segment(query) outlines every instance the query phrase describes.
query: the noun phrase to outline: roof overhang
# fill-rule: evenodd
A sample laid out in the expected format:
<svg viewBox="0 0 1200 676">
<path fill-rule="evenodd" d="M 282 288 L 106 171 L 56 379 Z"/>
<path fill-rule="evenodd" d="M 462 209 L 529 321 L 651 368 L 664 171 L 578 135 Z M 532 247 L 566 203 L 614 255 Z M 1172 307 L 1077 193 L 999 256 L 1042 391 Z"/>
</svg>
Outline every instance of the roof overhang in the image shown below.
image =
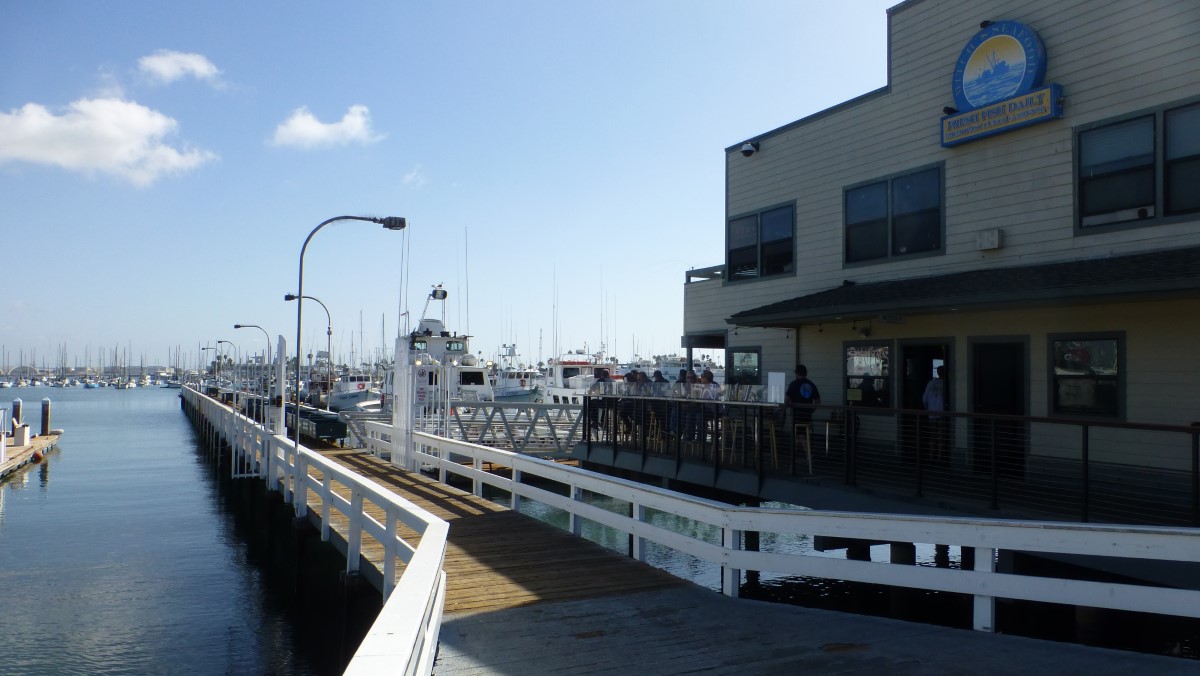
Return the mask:
<svg viewBox="0 0 1200 676">
<path fill-rule="evenodd" d="M 792 327 L 804 324 L 861 319 L 892 315 L 937 314 L 954 311 L 999 309 L 1188 296 L 1195 296 L 1200 290 L 1200 247 L 1034 265 L 990 268 L 923 277 L 862 283 L 849 282 L 837 287 L 737 313 L 726 320 L 731 325 L 765 327 Z"/>
</svg>

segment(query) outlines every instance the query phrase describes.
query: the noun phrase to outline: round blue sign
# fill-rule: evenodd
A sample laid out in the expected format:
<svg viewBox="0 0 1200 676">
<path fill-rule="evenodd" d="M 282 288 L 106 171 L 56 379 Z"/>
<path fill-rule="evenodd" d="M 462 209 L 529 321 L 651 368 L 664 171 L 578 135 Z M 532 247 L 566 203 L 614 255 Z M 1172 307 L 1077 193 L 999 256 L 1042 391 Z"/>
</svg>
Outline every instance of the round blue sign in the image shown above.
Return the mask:
<svg viewBox="0 0 1200 676">
<path fill-rule="evenodd" d="M 1023 24 L 1013 21 L 999 21 L 987 26 L 974 35 L 963 49 L 954 70 L 952 86 L 956 107 L 963 112 L 1027 93 L 1040 86 L 1045 76 L 1047 62 L 1044 45 L 1037 33 Z"/>
</svg>

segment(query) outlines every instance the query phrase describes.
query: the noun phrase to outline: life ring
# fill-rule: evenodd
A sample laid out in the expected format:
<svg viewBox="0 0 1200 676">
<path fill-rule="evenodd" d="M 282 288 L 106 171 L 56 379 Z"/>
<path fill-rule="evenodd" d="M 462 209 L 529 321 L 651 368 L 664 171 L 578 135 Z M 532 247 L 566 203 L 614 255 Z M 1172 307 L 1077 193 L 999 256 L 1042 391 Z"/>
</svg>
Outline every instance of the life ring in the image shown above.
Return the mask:
<svg viewBox="0 0 1200 676">
<path fill-rule="evenodd" d="M 365 383 L 358 383 L 357 388 L 357 389 L 361 390 L 365 389 Z"/>
</svg>

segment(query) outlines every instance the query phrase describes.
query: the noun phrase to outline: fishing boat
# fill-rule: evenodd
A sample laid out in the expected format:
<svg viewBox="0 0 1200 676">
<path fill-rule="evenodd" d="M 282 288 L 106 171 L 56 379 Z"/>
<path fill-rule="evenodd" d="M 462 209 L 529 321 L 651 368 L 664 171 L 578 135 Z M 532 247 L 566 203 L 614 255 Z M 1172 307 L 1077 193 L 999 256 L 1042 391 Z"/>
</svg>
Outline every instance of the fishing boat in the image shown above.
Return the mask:
<svg viewBox="0 0 1200 676">
<path fill-rule="evenodd" d="M 605 369 L 612 375 L 618 374 L 615 365 L 605 361 L 603 351 L 590 355 L 584 350 L 577 350 L 551 360 L 547 374 L 545 392 L 542 399 L 544 403 L 559 404 L 582 404 L 584 396 L 596 379 L 596 372 L 601 369 Z"/>
<path fill-rule="evenodd" d="M 372 399 L 378 399 L 381 391 L 375 387 L 372 376 L 367 373 L 349 373 L 342 376 L 335 381 L 327 399 L 329 410 L 334 411 L 348 410 L 354 408 L 358 403 Z"/>
<path fill-rule="evenodd" d="M 413 401 L 424 407 L 437 408 L 447 401 L 490 402 L 495 398 L 494 391 L 488 380 L 488 368 L 470 351 L 469 336 L 447 330 L 445 324 L 445 303 L 448 293 L 441 285 L 435 285 L 428 297 L 418 325 L 407 337 L 408 348 L 414 379 Z M 389 369 L 383 383 L 379 407 L 386 412 L 394 400 L 395 367 Z M 374 410 L 374 401 L 367 400 L 354 407 L 360 410 Z M 435 301 L 440 305 L 440 317 L 430 316 L 430 304 Z"/>
<path fill-rule="evenodd" d="M 515 344 L 501 346 L 497 361 L 492 364 L 489 381 L 493 389 L 495 402 L 531 402 L 540 400 L 544 378 L 541 373 L 520 363 Z"/>
</svg>

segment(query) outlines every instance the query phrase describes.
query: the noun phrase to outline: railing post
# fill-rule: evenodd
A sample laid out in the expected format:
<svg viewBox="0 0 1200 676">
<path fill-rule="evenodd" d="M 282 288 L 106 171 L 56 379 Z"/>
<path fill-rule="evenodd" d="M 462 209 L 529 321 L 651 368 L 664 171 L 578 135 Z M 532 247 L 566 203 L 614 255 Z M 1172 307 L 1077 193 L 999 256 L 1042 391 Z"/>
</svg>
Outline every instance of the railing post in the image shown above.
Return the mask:
<svg viewBox="0 0 1200 676">
<path fill-rule="evenodd" d="M 332 506 L 332 474 L 328 472 L 324 472 L 322 480 L 321 499 L 322 500 L 321 515 L 320 538 L 322 542 L 328 542 L 330 537 Z"/>
<path fill-rule="evenodd" d="M 1081 427 L 1082 440 L 1081 444 L 1081 521 L 1087 523 L 1089 520 L 1090 486 L 1089 473 L 1090 464 L 1089 443 L 1089 426 L 1084 423 Z"/>
<path fill-rule="evenodd" d="M 514 468 L 512 470 L 512 489 L 510 492 L 510 509 L 515 512 L 519 511 L 521 501 L 521 497 L 515 488 L 521 483 L 522 474 L 521 470 Z"/>
<path fill-rule="evenodd" d="M 977 631 L 994 632 L 995 621 L 995 597 L 975 595 L 973 611 L 973 628 Z M 974 551 L 974 570 L 978 572 L 995 573 L 995 560 L 996 550 L 990 548 L 976 547 Z"/>
<path fill-rule="evenodd" d="M 569 530 L 576 536 L 582 536 L 582 520 L 573 508 L 569 515 Z M 575 484 L 569 485 L 569 495 L 571 500 L 582 502 L 583 498 L 583 490 Z"/>
<path fill-rule="evenodd" d="M 916 466 L 916 497 L 923 497 L 923 471 L 924 467 L 922 455 L 922 445 L 921 424 L 922 420 L 920 416 L 914 416 L 915 420 L 914 427 L 916 431 L 915 438 Z"/>
<path fill-rule="evenodd" d="M 722 594 L 736 599 L 739 595 L 740 575 L 741 571 L 725 564 L 722 568 Z M 722 530 L 722 547 L 729 551 L 740 550 L 742 531 L 725 526 Z"/>
<path fill-rule="evenodd" d="M 472 494 L 477 497 L 483 497 L 483 483 L 480 479 L 472 477 Z M 477 456 L 472 459 L 472 468 L 478 472 L 483 472 L 483 461 Z"/>
<path fill-rule="evenodd" d="M 362 540 L 363 506 L 364 502 L 363 489 L 356 483 L 351 490 L 351 508 L 348 517 L 346 573 L 354 573 L 359 571 Z"/>
<path fill-rule="evenodd" d="M 385 506 L 386 519 L 385 523 L 384 554 L 384 564 L 382 590 L 382 598 L 385 604 L 395 586 L 396 562 L 397 552 L 396 535 L 398 518 L 397 509 L 394 504 L 390 503 Z"/>
<path fill-rule="evenodd" d="M 646 562 L 646 539 L 631 533 L 630 552 L 630 556 L 636 560 Z M 645 506 L 634 501 L 630 506 L 630 515 L 632 519 L 639 523 L 644 523 L 646 516 L 646 510 Z"/>
</svg>

